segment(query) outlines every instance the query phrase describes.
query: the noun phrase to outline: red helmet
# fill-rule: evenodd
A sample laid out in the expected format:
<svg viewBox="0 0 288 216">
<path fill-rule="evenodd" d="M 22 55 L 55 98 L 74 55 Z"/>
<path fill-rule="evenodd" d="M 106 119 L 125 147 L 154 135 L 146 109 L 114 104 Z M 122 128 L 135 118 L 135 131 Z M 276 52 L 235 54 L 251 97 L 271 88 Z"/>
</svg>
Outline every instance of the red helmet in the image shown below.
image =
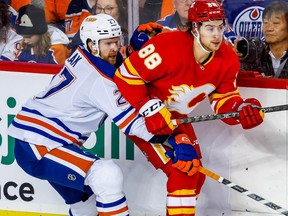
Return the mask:
<svg viewBox="0 0 288 216">
<path fill-rule="evenodd" d="M 226 18 L 224 10 L 220 4 L 215 0 L 195 0 L 192 4 L 188 12 L 188 20 L 191 22 L 197 23 L 212 20 L 222 19 L 226 19 Z"/>
</svg>

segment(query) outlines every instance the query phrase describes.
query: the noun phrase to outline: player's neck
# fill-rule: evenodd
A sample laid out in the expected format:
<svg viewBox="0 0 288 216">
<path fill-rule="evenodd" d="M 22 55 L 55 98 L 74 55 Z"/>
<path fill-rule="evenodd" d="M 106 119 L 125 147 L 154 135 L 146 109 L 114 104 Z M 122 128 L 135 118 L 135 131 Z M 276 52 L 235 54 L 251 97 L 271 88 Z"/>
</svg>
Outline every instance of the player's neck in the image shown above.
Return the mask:
<svg viewBox="0 0 288 216">
<path fill-rule="evenodd" d="M 207 52 L 206 52 L 202 49 L 198 43 L 194 43 L 194 45 L 193 49 L 194 55 L 196 62 L 201 64 L 208 58 L 211 53 Z"/>
</svg>

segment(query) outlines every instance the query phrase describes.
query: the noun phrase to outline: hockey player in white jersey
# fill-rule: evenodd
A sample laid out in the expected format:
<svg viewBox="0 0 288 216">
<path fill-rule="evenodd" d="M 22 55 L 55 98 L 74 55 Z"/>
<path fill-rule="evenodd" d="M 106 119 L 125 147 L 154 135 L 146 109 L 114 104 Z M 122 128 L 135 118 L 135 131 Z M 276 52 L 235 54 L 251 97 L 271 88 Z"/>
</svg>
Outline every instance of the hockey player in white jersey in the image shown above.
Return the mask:
<svg viewBox="0 0 288 216">
<path fill-rule="evenodd" d="M 122 185 L 123 177 L 120 168 L 111 160 L 103 160 L 84 151 L 80 148 L 92 133 L 98 130 L 108 115 L 124 133 L 141 137 L 147 141 L 151 139 L 153 135 L 147 132 L 143 118 L 125 101 L 113 81 L 114 72 L 121 33 L 121 29 L 116 20 L 104 13 L 87 17 L 83 22 L 80 29 L 81 39 L 83 43 L 66 61 L 61 71 L 53 77 L 50 84 L 46 90 L 36 95 L 25 103 L 7 130 L 8 134 L 16 139 L 15 146 L 15 157 L 20 167 L 26 172 L 34 177 L 48 181 L 51 185 L 63 198 L 70 207 L 69 215 L 74 216 L 119 215 L 128 215 L 128 208 Z"/>
</svg>

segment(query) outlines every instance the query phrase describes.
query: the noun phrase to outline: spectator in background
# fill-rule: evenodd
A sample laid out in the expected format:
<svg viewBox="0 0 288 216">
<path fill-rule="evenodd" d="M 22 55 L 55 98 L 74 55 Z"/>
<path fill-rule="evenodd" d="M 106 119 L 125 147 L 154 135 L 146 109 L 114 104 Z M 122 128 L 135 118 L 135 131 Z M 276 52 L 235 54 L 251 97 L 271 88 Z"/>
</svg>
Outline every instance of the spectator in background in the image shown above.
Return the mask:
<svg viewBox="0 0 288 216">
<path fill-rule="evenodd" d="M 47 63 L 56 64 L 64 64 L 64 62 L 69 55 L 69 51 L 66 46 L 69 42 L 68 38 L 62 31 L 57 28 L 52 26 L 48 26 L 45 19 L 45 15 L 44 10 L 40 8 L 30 4 L 24 6 L 19 9 L 19 13 L 16 22 L 16 32 L 23 37 L 23 41 L 21 45 L 21 49 L 17 55 L 18 61 L 27 62 Z"/>
<path fill-rule="evenodd" d="M 283 1 L 274 1 L 269 4 L 265 9 L 262 16 L 263 28 L 264 42 L 260 38 L 256 39 L 243 39 L 237 40 L 234 47 L 236 52 L 240 58 L 241 68 L 243 70 L 247 70 L 258 71 L 264 75 L 277 78 L 288 78 L 288 3 Z"/>
<path fill-rule="evenodd" d="M 96 4 L 96 0 L 71 0 L 66 12 L 65 19 L 65 32 L 69 39 L 71 40 L 79 30 L 81 24 L 86 17 L 92 14 L 92 9 L 95 4 Z"/>
<path fill-rule="evenodd" d="M 162 19 L 158 20 L 157 22 L 163 26 L 163 31 L 161 32 L 170 31 L 177 31 L 175 30 L 182 31 L 186 31 L 188 27 L 187 25 L 188 21 L 188 11 L 192 4 L 193 0 L 173 0 L 173 2 L 175 13 L 171 14 L 167 16 Z"/>
<path fill-rule="evenodd" d="M 127 0 L 96 0 L 95 5 L 92 9 L 92 13 L 93 15 L 98 14 L 107 14 L 111 16 L 118 22 L 121 27 L 122 34 L 122 38 L 121 42 L 122 46 L 120 50 L 120 52 L 125 59 L 126 55 L 126 47 L 128 44 L 128 15 L 127 4 Z M 81 39 L 80 38 L 80 31 L 78 31 L 73 38 L 69 46 L 72 50 L 72 52 L 76 49 L 78 45 L 82 43 Z"/>
<path fill-rule="evenodd" d="M 46 21 L 49 25 L 53 25 L 58 28 L 64 32 L 65 32 L 65 23 L 66 13 L 71 0 L 63 0 L 59 1 L 51 0 L 44 0 L 45 2 L 45 8 L 44 6 Z M 32 1 L 34 0 L 30 0 Z"/>
<path fill-rule="evenodd" d="M 4 1 L 0 1 L 0 59 L 3 60 L 7 60 L 14 61 L 18 52 L 18 50 L 22 40 L 22 37 L 15 32 L 10 21 L 10 14 L 9 5 Z"/>
<path fill-rule="evenodd" d="M 171 5 L 173 1 L 174 9 L 175 12 L 157 21 L 157 23 L 162 24 L 163 28 L 162 32 L 173 31 L 186 31 L 189 27 L 189 25 L 187 25 L 188 21 L 188 11 L 191 6 L 193 2 L 197 1 L 197 0 L 170 0 L 171 2 L 170 6 Z M 227 28 L 224 34 L 224 38 L 226 42 L 229 46 L 233 46 L 236 34 L 235 33 L 232 28 L 228 25 L 227 24 Z M 167 7 L 166 5 L 166 11 L 164 6 L 163 4 L 162 6 L 162 10 L 161 14 L 168 11 L 169 9 L 168 5 Z M 214 0 L 217 2 L 222 6 L 224 0 Z M 164 3 L 168 4 L 168 0 L 161 0 L 164 5 Z"/>
<path fill-rule="evenodd" d="M 65 19 L 65 15 L 69 4 L 71 0 L 63 0 L 59 1 L 51 0 L 8 0 L 6 1 L 10 6 L 10 11 L 12 12 L 11 21 L 14 27 L 15 25 L 15 21 L 17 17 L 18 12 L 21 7 L 28 4 L 32 4 L 38 7 L 43 8 L 45 12 L 46 22 L 51 25 L 53 25 L 58 28 L 65 32 L 65 27 L 64 23 Z M 12 7 L 13 9 L 12 11 L 11 9 Z"/>
<path fill-rule="evenodd" d="M 164 18 L 164 17 L 173 13 L 174 11 L 173 1 L 171 0 L 150 0 L 142 1 L 140 0 L 139 2 L 140 12 L 139 10 L 140 18 L 140 23 L 145 23 L 153 21 Z"/>
<path fill-rule="evenodd" d="M 15 0 L 2 0 L 2 2 L 7 3 L 5 4 L 9 5 L 10 19 L 11 26 L 15 29 L 15 24 L 18 13 L 18 12 L 15 8 L 15 6 L 16 6 L 20 5 L 21 2 L 21 7 L 22 6 L 28 4 L 28 2 L 26 2 L 26 0 L 21 1 L 17 0 L 16 1 L 17 3 L 18 1 L 20 2 L 16 5 L 11 5 L 16 3 L 15 2 Z"/>
<path fill-rule="evenodd" d="M 161 32 L 174 31 L 176 30 L 181 31 L 186 31 L 188 27 L 187 25 L 188 21 L 188 11 L 191 6 L 193 2 L 197 1 L 198 0 L 170 0 L 170 4 L 169 4 L 169 0 L 161 0 L 162 4 L 161 11 L 161 19 L 157 21 L 157 22 L 163 26 L 163 31 Z M 231 40 L 230 38 L 235 38 L 235 33 L 230 26 L 227 26 L 227 29 L 224 34 L 225 39 L 228 43 L 233 44 L 233 39 Z M 172 5 L 172 1 L 173 1 L 174 9 L 174 13 L 168 15 L 163 18 L 164 13 L 168 13 L 166 12 L 172 9 L 168 6 Z M 217 2 L 222 6 L 224 0 L 214 0 Z"/>
<path fill-rule="evenodd" d="M 96 2 L 95 7 L 91 10 L 94 10 L 92 12 L 96 14 L 104 13 L 110 15 L 115 19 L 116 19 L 119 24 L 121 27 L 122 33 L 126 33 L 126 37 L 128 37 L 128 17 L 127 0 L 96 0 Z M 125 43 L 126 45 L 128 44 L 126 43 Z"/>
</svg>

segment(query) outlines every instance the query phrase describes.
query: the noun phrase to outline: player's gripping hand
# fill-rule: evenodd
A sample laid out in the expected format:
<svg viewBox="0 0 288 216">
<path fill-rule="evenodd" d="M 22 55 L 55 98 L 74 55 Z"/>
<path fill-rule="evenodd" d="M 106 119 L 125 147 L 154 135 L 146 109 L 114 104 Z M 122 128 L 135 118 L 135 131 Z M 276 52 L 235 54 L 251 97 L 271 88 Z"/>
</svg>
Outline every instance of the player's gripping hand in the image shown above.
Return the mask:
<svg viewBox="0 0 288 216">
<path fill-rule="evenodd" d="M 151 38 L 155 36 L 162 31 L 163 27 L 159 24 L 155 22 L 150 22 L 143 24 L 139 25 L 135 31 L 134 31 L 132 36 L 130 40 L 130 44 L 127 49 L 127 54 L 130 55 L 135 51 L 136 51 L 140 50 L 145 43 Z"/>
<path fill-rule="evenodd" d="M 173 167 L 179 169 L 179 170 L 188 174 L 188 176 L 191 176 L 197 172 L 199 168 L 200 164 L 197 153 L 193 145 L 190 140 L 186 134 L 172 134 L 168 139 L 168 143 L 174 148 L 165 152 L 168 157 L 172 159 Z"/>
<path fill-rule="evenodd" d="M 261 104 L 260 103 L 257 99 L 252 98 L 248 98 L 243 101 L 243 103 L 238 107 L 239 115 L 239 120 L 244 130 L 245 129 L 250 129 L 259 125 L 263 122 L 264 114 L 264 112 L 259 108 L 261 108 Z"/>
<path fill-rule="evenodd" d="M 151 37 L 152 36 L 155 34 L 157 34 L 161 32 L 163 28 L 162 25 L 159 24 L 155 22 L 147 22 L 149 23 L 142 24 L 138 26 L 137 31 L 139 32 L 143 32 L 147 34 Z M 152 34 L 151 36 L 149 35 Z"/>
<path fill-rule="evenodd" d="M 151 99 L 148 101 L 140 108 L 139 113 L 144 117 L 146 126 L 148 131 L 155 135 L 167 134 L 171 134 L 175 128 L 175 127 L 171 121 L 171 114 L 170 112 L 162 102 L 158 99 Z"/>
</svg>

